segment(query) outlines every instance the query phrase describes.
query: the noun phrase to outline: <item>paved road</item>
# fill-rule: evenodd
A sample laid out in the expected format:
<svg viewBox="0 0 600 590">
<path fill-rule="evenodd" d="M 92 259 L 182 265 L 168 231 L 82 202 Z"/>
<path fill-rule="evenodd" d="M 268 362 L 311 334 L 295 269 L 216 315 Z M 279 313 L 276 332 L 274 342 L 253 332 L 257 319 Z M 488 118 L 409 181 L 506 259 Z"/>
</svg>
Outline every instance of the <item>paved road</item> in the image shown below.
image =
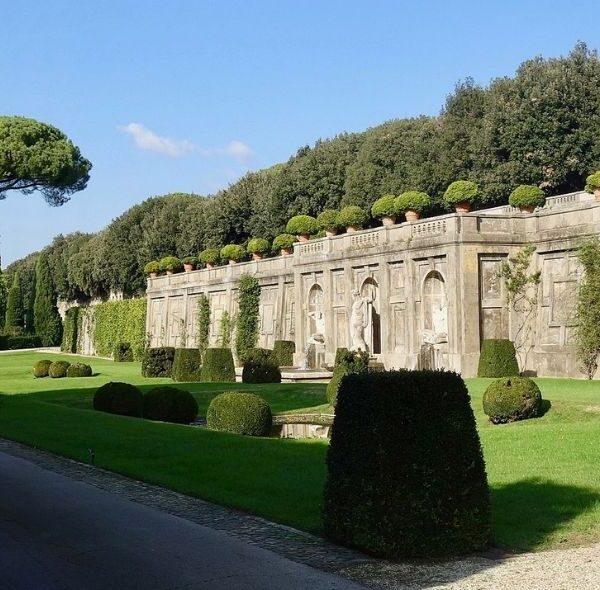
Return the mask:
<svg viewBox="0 0 600 590">
<path fill-rule="evenodd" d="M 194 523 L 121 498 L 89 485 L 46 470 L 28 461 L 0 452 L 0 587 L 4 590 L 126 590 L 259 589 L 358 589 L 362 587 L 342 578 L 293 562 L 271 552 Z"/>
</svg>

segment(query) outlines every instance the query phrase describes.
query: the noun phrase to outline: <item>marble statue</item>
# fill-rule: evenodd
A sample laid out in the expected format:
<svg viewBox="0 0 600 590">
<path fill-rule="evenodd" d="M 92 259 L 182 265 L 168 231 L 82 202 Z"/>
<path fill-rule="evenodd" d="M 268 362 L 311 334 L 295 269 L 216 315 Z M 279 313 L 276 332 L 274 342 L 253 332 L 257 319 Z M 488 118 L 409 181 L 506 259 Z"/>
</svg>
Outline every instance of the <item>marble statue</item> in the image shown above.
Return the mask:
<svg viewBox="0 0 600 590">
<path fill-rule="evenodd" d="M 359 291 L 355 290 L 353 294 L 354 299 L 351 310 L 350 322 L 351 332 L 351 346 L 350 350 L 355 351 L 361 350 L 366 352 L 368 349 L 364 335 L 365 327 L 367 326 L 366 307 L 369 299 L 361 297 Z"/>
</svg>

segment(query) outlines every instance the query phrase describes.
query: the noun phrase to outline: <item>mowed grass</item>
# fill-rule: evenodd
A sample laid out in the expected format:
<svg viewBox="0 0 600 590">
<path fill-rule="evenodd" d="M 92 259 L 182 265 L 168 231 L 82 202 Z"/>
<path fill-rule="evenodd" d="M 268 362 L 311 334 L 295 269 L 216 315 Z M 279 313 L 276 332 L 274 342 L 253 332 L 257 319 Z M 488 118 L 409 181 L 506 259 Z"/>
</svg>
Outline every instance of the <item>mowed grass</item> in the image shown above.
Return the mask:
<svg viewBox="0 0 600 590">
<path fill-rule="evenodd" d="M 32 378 L 30 371 L 32 363 L 45 356 L 38 353 L 0 354 L 0 404 L 0 435 L 86 462 L 88 448 L 95 448 L 97 465 L 142 480 L 233 507 L 319 534 L 322 490 L 325 478 L 326 442 L 248 438 L 191 427 L 164 424 L 103 414 L 90 409 L 94 389 L 106 381 L 122 380 L 148 388 L 171 380 L 141 378 L 139 363 L 118 363 L 97 359 L 88 359 L 97 375 L 90 378 L 53 380 Z M 600 540 L 600 383 L 579 380 L 537 379 L 545 399 L 550 401 L 551 409 L 540 419 L 493 427 L 481 411 L 481 398 L 489 379 L 467 379 L 483 447 L 492 494 L 495 542 L 513 551 L 545 549 L 585 544 Z M 176 384 L 193 392 L 204 415 L 211 397 L 227 389 L 253 390 L 267 399 L 276 412 L 289 412 L 303 408 L 323 406 L 325 386 L 318 384 L 247 385 L 235 384 Z"/>
</svg>

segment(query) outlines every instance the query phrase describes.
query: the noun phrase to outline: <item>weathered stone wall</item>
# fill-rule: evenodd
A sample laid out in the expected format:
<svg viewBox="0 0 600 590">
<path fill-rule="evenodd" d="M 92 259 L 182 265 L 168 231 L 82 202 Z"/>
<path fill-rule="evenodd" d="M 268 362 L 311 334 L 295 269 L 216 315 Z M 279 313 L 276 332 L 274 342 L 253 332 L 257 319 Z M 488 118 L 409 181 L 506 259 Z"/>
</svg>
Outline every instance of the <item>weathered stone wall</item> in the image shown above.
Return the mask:
<svg viewBox="0 0 600 590">
<path fill-rule="evenodd" d="M 600 234 L 600 204 L 584 192 L 551 198 L 545 207 L 529 216 L 507 206 L 460 215 L 453 214 L 296 244 L 293 255 L 155 278 L 148 281 L 148 310 L 147 327 L 152 345 L 191 346 L 195 341 L 197 299 L 204 292 L 211 302 L 211 345 L 216 343 L 223 311 L 235 317 L 237 284 L 242 273 L 257 276 L 262 288 L 260 310 L 260 346 L 271 347 L 275 339 L 290 339 L 296 342 L 298 364 L 308 343 L 315 344 L 318 361 L 332 364 L 336 349 L 362 343 L 389 368 L 429 366 L 450 368 L 471 377 L 476 374 L 481 339 L 488 338 L 525 338 L 520 355 L 523 368 L 542 375 L 579 376 L 573 348 L 573 312 L 580 272 L 574 250 L 580 237 Z M 537 248 L 532 260 L 532 269 L 542 271 L 537 305 L 522 331 L 523 319 L 508 306 L 504 284 L 497 274 L 500 263 L 530 242 Z"/>
</svg>

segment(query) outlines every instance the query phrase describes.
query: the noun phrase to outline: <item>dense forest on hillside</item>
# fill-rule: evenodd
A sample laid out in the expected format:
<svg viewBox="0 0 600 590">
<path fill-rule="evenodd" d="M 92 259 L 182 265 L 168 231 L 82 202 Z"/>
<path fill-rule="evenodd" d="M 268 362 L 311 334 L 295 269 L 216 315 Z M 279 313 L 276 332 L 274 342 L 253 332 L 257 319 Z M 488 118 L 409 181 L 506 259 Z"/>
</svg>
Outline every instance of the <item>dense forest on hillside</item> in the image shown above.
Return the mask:
<svg viewBox="0 0 600 590">
<path fill-rule="evenodd" d="M 582 189 L 586 175 L 600 167 L 600 61 L 596 52 L 579 43 L 567 57 L 549 59 L 537 58 L 522 63 L 514 77 L 498 78 L 484 88 L 471 80 L 460 82 L 449 95 L 438 116 L 393 120 L 361 133 L 347 133 L 300 148 L 287 162 L 247 175 L 215 195 L 207 197 L 178 193 L 149 199 L 131 208 L 95 235 L 75 234 L 57 237 L 46 249 L 57 296 L 65 300 L 107 296 L 110 291 L 122 291 L 128 296 L 142 293 L 145 287 L 144 263 L 171 254 L 181 257 L 228 243 L 244 243 L 251 237 L 272 238 L 284 229 L 286 221 L 295 214 L 317 214 L 324 209 L 356 204 L 368 209 L 380 195 L 414 189 L 428 192 L 433 201 L 429 215 L 445 211 L 441 196 L 452 180 L 467 179 L 478 182 L 482 193 L 480 207 L 506 203 L 511 190 L 521 183 L 538 185 L 547 196 Z M 33 305 L 35 253 L 8 266 L 6 273 L 8 288 L 18 272 L 25 305 Z"/>
</svg>

